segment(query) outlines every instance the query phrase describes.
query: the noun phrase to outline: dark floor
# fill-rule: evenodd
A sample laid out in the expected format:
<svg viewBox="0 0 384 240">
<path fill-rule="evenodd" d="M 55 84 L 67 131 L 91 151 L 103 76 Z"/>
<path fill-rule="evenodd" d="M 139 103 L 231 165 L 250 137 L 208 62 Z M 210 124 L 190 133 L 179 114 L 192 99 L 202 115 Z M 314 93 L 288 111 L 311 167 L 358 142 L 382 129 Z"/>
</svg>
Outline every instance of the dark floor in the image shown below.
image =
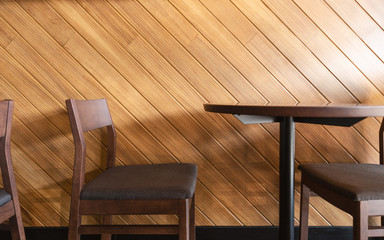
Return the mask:
<svg viewBox="0 0 384 240">
<path fill-rule="evenodd" d="M 202 227 L 198 226 L 196 232 L 196 236 L 197 240 L 255 240 L 259 239 L 264 240 L 278 240 L 278 227 Z M 309 240 L 325 240 L 323 239 L 332 240 L 352 240 L 352 227 L 311 227 L 309 233 Z M 26 228 L 26 236 L 27 240 L 67 240 L 67 228 L 61 227 L 56 228 L 51 227 L 47 228 Z M 142 236 L 124 235 L 115 235 L 111 240 L 177 240 L 177 236 L 160 236 L 146 235 Z M 0 231 L 0 240 L 11 240 L 9 233 L 4 231 Z M 90 235 L 86 235 L 81 238 L 83 240 L 99 240 L 100 236 Z M 298 239 L 297 228 L 295 230 L 295 239 Z"/>
</svg>

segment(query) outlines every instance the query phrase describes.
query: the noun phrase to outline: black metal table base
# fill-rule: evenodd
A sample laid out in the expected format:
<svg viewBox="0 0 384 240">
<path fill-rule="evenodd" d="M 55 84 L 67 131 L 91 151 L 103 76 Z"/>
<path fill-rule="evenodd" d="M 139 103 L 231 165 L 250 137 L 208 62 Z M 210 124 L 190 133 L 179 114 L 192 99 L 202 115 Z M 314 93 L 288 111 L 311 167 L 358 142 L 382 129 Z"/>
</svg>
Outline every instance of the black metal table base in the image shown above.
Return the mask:
<svg viewBox="0 0 384 240">
<path fill-rule="evenodd" d="M 279 159 L 280 169 L 279 171 L 280 175 L 280 184 L 279 191 L 280 195 L 279 216 L 279 224 L 280 228 L 279 233 L 279 239 L 282 240 L 290 239 L 294 239 L 294 169 L 295 147 L 295 124 L 292 117 L 284 117 L 280 123 L 280 155 Z"/>
</svg>

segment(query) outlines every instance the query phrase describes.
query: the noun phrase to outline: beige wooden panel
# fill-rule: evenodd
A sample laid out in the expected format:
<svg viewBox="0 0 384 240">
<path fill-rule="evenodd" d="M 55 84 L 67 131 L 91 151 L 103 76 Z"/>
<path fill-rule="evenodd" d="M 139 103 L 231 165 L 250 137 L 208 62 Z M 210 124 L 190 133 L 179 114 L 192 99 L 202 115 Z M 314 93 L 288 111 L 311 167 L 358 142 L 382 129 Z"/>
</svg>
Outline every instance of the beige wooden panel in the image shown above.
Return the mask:
<svg viewBox="0 0 384 240">
<path fill-rule="evenodd" d="M 255 1 L 247 0 L 237 0 L 239 1 L 234 1 L 236 5 L 260 30 L 263 34 L 279 48 L 283 53 L 299 70 L 306 78 L 310 80 L 315 87 L 320 90 L 320 92 L 327 96 L 327 98 L 333 102 L 356 102 L 354 98 L 332 74 L 322 64 L 318 59 L 314 57 L 297 37 L 283 24 L 281 22 L 260 0 Z M 334 96 L 331 100 L 329 96 Z"/>
<path fill-rule="evenodd" d="M 384 89 L 384 82 L 381 80 L 384 75 L 384 64 L 364 43 L 359 36 L 354 33 L 343 21 L 327 4 L 322 1 L 317 0 L 313 1 L 305 1 L 297 0 L 296 3 L 317 25 L 353 62 L 370 80 L 382 93 Z M 326 16 L 328 17 L 321 17 Z"/>
<path fill-rule="evenodd" d="M 155 47 L 157 51 L 169 61 L 172 65 L 177 70 L 202 94 L 204 98 L 211 101 L 236 102 L 236 99 L 240 101 L 255 101 L 264 103 L 265 101 L 250 84 L 246 82 L 238 75 L 237 80 L 238 84 L 234 84 L 234 82 L 224 76 L 218 71 L 217 65 L 206 68 L 205 66 L 201 66 L 200 62 L 204 60 L 205 63 L 211 59 L 198 59 L 199 62 L 192 56 L 180 44 L 182 39 L 177 42 L 166 30 L 143 8 L 135 1 L 122 4 L 122 2 L 116 1 L 111 1 L 111 3 L 125 19 L 129 21 L 137 30 L 151 45 Z M 228 93 L 225 92 L 224 88 L 231 92 L 233 97 L 228 98 Z M 204 48 L 204 51 L 208 51 L 213 54 L 217 54 L 211 50 L 213 49 Z M 215 79 L 211 76 L 212 72 L 222 75 L 221 76 L 214 75 Z M 246 95 L 242 93 L 251 92 L 252 94 Z M 142 21 L 144 16 L 147 21 Z M 169 23 L 175 25 L 175 21 Z M 221 89 L 218 85 L 225 87 Z M 216 77 L 220 81 L 215 81 Z M 211 70 L 210 67 L 216 67 Z M 202 57 L 206 57 L 204 54 Z M 227 69 L 223 71 L 229 71 Z"/>
<path fill-rule="evenodd" d="M 384 29 L 384 20 L 382 16 L 384 15 L 384 8 L 383 4 L 379 1 L 375 0 L 359 0 L 357 1 L 364 10 L 365 11 L 373 18 L 376 23 L 380 25 L 381 29 Z"/>
<path fill-rule="evenodd" d="M 246 77 L 249 82 L 259 90 L 261 94 L 265 97 L 267 101 L 273 102 L 277 102 L 289 99 L 294 103 L 294 100 L 282 85 L 268 72 L 264 70 L 262 65 L 247 51 L 245 51 L 240 43 L 231 35 L 223 27 L 214 17 L 210 15 L 208 11 L 201 6 L 198 1 L 188 1 L 188 3 L 179 1 L 171 1 L 172 5 L 165 1 L 143 1 L 142 3 L 150 12 L 153 8 L 158 10 L 152 12 L 156 13 L 155 17 L 160 20 L 162 24 L 176 36 L 177 32 L 173 29 L 187 28 L 190 31 L 196 32 L 197 37 L 190 41 L 186 47 L 205 66 L 206 64 L 205 60 L 208 56 L 207 52 L 203 50 L 207 44 L 205 39 L 198 35 L 203 34 L 217 49 L 242 75 Z M 184 16 L 198 29 L 188 28 L 188 24 L 183 24 L 181 19 Z M 219 63 L 213 66 L 222 72 L 221 67 L 224 65 Z M 243 97 L 248 94 L 253 94 L 248 92 L 243 88 L 241 96 Z M 211 63 L 216 63 L 215 59 L 207 59 Z M 176 10 L 178 9 L 184 15 L 180 15 Z M 172 18 L 181 21 L 170 21 Z M 199 57 L 204 52 L 204 58 Z M 173 4 L 177 9 L 172 8 Z M 171 18 L 167 17 L 171 14 Z M 176 26 L 180 24 L 184 26 Z M 211 24 L 204 24 L 208 22 Z"/>
<path fill-rule="evenodd" d="M 363 41 L 371 50 L 371 51 L 383 61 L 384 59 L 384 51 L 380 43 L 384 41 L 384 30 L 380 29 L 371 17 L 359 6 L 357 2 L 349 1 L 342 2 L 333 0 L 327 0 L 326 2 L 343 20 Z"/>
<path fill-rule="evenodd" d="M 308 17 L 300 8 L 291 1 L 284 1 L 268 0 L 264 2 L 289 28 L 324 65 L 359 101 L 364 102 L 379 102 L 383 100 L 381 95 L 377 88 L 375 88 L 367 77 L 363 75 L 347 57 L 332 42 Z M 329 96 L 329 92 L 324 89 L 322 92 Z M 335 101 L 335 97 L 328 99 L 333 102 Z M 324 75 L 325 79 L 328 76 Z"/>
<path fill-rule="evenodd" d="M 294 97 L 299 101 L 308 101 L 320 103 L 327 101 L 314 87 L 289 61 L 263 34 L 259 29 L 255 26 L 229 1 L 223 1 L 219 4 L 213 0 L 203 1 L 203 3 L 218 19 L 260 62 Z M 208 35 L 214 37 L 214 35 Z"/>
<path fill-rule="evenodd" d="M 14 39 L 15 35 L 14 31 L 11 30 L 11 29 L 3 27 L 1 27 L 0 30 L 0 45 L 4 47 L 4 48 Z M 0 17 L 0 26 L 5 26 L 6 24 L 6 22 L 2 19 Z"/>
</svg>

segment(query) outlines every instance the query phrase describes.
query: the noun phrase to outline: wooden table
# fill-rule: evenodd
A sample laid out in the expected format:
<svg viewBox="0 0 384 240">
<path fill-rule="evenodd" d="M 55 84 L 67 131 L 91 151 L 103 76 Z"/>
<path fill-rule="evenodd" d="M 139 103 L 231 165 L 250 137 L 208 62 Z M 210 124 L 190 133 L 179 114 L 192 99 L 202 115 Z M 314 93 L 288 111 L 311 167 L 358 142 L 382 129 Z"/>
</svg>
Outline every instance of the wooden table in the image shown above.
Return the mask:
<svg viewBox="0 0 384 240">
<path fill-rule="evenodd" d="M 279 240 L 294 240 L 294 170 L 295 148 L 295 122 L 340 126 L 351 126 L 367 117 L 384 116 L 384 106 L 378 105 L 352 104 L 334 104 L 312 105 L 305 105 L 301 104 L 295 105 L 254 105 L 250 104 L 246 105 L 236 104 L 204 104 L 204 109 L 209 112 L 232 114 L 245 124 L 265 123 L 280 122 L 280 127 L 279 174 L 280 178 L 279 197 Z"/>
</svg>

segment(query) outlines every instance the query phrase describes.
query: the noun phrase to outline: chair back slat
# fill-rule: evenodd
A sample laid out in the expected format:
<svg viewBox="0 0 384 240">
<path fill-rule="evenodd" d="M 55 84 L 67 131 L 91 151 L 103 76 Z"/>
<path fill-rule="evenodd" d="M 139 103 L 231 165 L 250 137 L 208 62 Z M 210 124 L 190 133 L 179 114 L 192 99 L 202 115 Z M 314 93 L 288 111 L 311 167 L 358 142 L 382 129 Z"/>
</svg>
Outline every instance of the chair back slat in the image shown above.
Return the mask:
<svg viewBox="0 0 384 240">
<path fill-rule="evenodd" d="M 74 100 L 70 99 L 67 100 L 72 107 L 76 121 L 80 126 L 83 132 L 85 132 L 100 128 L 107 126 L 111 126 L 112 122 L 110 114 L 107 103 L 105 99 L 85 100 Z"/>
</svg>

